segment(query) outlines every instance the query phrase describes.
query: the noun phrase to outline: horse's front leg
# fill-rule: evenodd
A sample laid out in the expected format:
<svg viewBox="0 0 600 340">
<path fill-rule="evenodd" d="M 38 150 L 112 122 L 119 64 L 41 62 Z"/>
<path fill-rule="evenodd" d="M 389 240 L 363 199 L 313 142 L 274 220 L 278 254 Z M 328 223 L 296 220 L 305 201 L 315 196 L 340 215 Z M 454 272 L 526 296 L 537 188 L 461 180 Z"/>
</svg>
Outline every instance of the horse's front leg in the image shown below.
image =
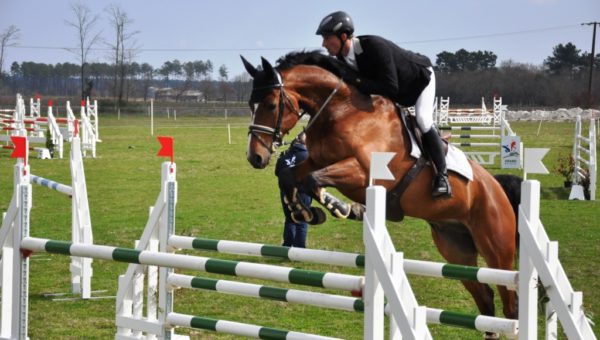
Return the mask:
<svg viewBox="0 0 600 340">
<path fill-rule="evenodd" d="M 362 220 L 362 216 L 364 212 L 364 208 L 361 204 L 355 203 L 350 204 L 343 201 L 326 191 L 325 187 L 334 187 L 354 201 L 364 202 L 364 189 L 368 183 L 367 176 L 365 171 L 356 158 L 352 157 L 326 167 L 303 174 L 302 171 L 307 171 L 307 168 L 298 168 L 296 174 L 298 178 L 302 178 L 301 182 L 303 190 L 309 193 L 334 216 L 340 218 L 348 218 Z"/>
</svg>

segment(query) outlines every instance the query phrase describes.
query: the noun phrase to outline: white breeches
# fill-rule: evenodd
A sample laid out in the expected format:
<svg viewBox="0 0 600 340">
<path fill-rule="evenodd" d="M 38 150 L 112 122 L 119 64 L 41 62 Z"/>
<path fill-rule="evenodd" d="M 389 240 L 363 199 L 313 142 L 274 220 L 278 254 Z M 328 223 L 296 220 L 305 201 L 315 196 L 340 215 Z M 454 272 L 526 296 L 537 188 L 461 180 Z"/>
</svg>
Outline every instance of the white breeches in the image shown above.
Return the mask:
<svg viewBox="0 0 600 340">
<path fill-rule="evenodd" d="M 431 73 L 431 78 L 429 83 L 421 93 L 416 102 L 415 107 L 415 114 L 418 125 L 421 131 L 424 133 L 428 132 L 434 124 L 433 118 L 435 98 L 435 92 L 436 86 L 435 75 L 434 71 L 432 67 L 428 67 L 428 69 Z"/>
</svg>

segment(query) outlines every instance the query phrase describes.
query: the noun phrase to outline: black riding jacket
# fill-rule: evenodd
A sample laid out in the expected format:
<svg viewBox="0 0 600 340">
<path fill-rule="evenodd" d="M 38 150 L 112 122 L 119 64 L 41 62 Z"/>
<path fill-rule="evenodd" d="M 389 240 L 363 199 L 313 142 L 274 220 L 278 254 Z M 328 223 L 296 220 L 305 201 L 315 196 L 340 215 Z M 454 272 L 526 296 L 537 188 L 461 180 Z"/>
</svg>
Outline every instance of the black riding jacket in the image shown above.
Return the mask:
<svg viewBox="0 0 600 340">
<path fill-rule="evenodd" d="M 354 51 L 359 74 L 357 79 L 344 79 L 353 84 L 363 93 L 383 95 L 405 106 L 413 106 L 424 88 L 430 83 L 430 71 L 426 68 L 432 66 L 431 62 L 428 57 L 402 48 L 390 41 L 378 36 L 369 35 L 354 37 Z"/>
</svg>

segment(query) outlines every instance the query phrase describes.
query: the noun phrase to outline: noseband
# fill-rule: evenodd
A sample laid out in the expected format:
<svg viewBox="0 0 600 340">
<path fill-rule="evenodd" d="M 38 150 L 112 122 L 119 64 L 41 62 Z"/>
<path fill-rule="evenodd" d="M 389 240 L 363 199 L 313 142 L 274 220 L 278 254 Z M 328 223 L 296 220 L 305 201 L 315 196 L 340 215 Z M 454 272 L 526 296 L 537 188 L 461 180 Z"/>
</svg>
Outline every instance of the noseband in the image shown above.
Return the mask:
<svg viewBox="0 0 600 340">
<path fill-rule="evenodd" d="M 278 83 L 270 85 L 254 88 L 253 91 L 277 88 L 280 90 L 277 121 L 276 122 L 275 129 L 265 125 L 253 124 L 250 125 L 248 134 L 257 138 L 272 154 L 282 143 L 283 135 L 281 130 L 285 108 L 286 104 L 290 106 L 293 111 L 297 114 L 299 118 L 303 115 L 295 108 L 289 96 L 287 96 L 281 75 L 278 71 L 274 70 Z M 270 146 L 261 138 L 260 134 L 272 135 L 272 141 Z M 251 106 L 252 113 L 254 116 L 254 107 Z"/>
</svg>

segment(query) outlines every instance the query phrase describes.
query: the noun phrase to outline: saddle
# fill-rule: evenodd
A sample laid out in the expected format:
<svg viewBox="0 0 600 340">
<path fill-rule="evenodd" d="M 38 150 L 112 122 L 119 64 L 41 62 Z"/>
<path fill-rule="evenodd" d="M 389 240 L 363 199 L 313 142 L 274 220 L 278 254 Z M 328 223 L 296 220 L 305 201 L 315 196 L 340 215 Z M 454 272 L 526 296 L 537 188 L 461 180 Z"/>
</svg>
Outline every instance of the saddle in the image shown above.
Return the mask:
<svg viewBox="0 0 600 340">
<path fill-rule="evenodd" d="M 397 113 L 406 129 L 405 130 L 406 137 L 410 138 L 412 136 L 416 142 L 416 143 L 422 154 L 425 154 L 425 150 L 423 146 L 422 139 L 422 133 L 420 129 L 416 120 L 416 116 L 412 115 L 408 109 L 398 104 L 396 104 Z M 446 155 L 448 151 L 448 146 L 451 135 L 450 133 L 445 133 L 440 135 L 444 144 L 444 155 Z M 429 159 L 429 154 L 425 156 Z M 409 153 L 411 148 L 409 147 Z"/>
<path fill-rule="evenodd" d="M 411 114 L 407 108 L 396 104 L 397 112 L 405 128 L 404 132 L 409 141 L 413 136 L 417 146 L 421 150 L 421 155 L 416 161 L 409 171 L 404 175 L 398 184 L 387 193 L 387 200 L 386 214 L 388 219 L 394 221 L 401 221 L 404 217 L 404 213 L 400 205 L 400 200 L 403 194 L 411 183 L 425 166 L 431 161 L 430 157 L 426 152 L 422 140 L 422 133 L 417 124 L 416 117 Z M 449 134 L 442 137 L 444 148 L 444 155 L 448 153 Z M 409 154 L 412 147 L 412 142 L 407 146 Z"/>
</svg>

